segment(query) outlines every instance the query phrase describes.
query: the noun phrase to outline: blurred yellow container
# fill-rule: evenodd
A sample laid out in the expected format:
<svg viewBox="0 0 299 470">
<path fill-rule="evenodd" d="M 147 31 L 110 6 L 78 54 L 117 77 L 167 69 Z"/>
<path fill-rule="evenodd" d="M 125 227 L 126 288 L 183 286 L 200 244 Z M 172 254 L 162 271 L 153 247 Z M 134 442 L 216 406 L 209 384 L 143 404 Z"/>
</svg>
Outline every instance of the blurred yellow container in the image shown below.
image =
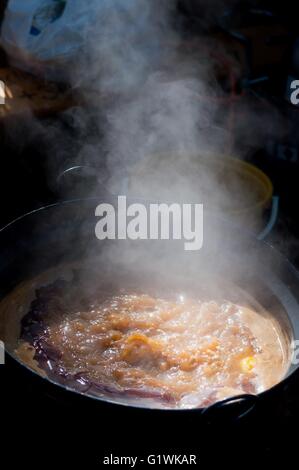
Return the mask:
<svg viewBox="0 0 299 470">
<path fill-rule="evenodd" d="M 205 209 L 212 213 L 217 213 L 232 218 L 239 223 L 245 224 L 247 228 L 259 230 L 265 225 L 264 214 L 265 210 L 270 207 L 273 194 L 273 186 L 269 178 L 259 169 L 253 165 L 236 158 L 228 156 L 195 156 L 181 157 L 165 154 L 167 155 L 159 155 L 143 160 L 134 165 L 129 172 L 126 191 L 129 196 L 164 202 L 184 202 L 203 203 Z M 113 192 L 118 191 L 114 185 Z"/>
</svg>

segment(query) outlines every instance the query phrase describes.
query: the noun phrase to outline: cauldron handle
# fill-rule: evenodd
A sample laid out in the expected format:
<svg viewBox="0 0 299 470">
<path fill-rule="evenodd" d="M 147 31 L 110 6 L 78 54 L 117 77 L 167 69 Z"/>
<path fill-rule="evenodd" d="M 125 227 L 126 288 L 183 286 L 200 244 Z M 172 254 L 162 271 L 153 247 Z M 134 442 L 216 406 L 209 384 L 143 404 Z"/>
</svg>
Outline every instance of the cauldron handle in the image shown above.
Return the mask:
<svg viewBox="0 0 299 470">
<path fill-rule="evenodd" d="M 269 220 L 266 226 L 263 230 L 258 236 L 258 240 L 265 240 L 267 237 L 272 231 L 277 222 L 279 209 L 279 196 L 273 196 L 272 200 L 272 204 L 270 216 Z"/>
<path fill-rule="evenodd" d="M 110 196 L 111 194 L 106 188 L 103 182 L 99 179 L 98 173 L 94 167 L 86 165 L 75 165 L 66 169 L 59 174 L 56 179 L 56 189 L 63 197 L 67 196 L 67 197 L 71 196 L 75 198 L 90 196 L 98 196 L 104 194 Z"/>
<path fill-rule="evenodd" d="M 242 404 L 242 402 L 247 405 L 244 411 L 237 415 L 233 420 L 239 420 L 243 418 L 249 414 L 255 407 L 258 399 L 258 395 L 248 394 L 240 394 L 242 395 L 233 396 L 217 402 L 207 407 L 202 410 L 202 416 L 208 419 L 210 415 L 219 409 L 224 409 L 224 407 L 233 404 Z"/>
</svg>

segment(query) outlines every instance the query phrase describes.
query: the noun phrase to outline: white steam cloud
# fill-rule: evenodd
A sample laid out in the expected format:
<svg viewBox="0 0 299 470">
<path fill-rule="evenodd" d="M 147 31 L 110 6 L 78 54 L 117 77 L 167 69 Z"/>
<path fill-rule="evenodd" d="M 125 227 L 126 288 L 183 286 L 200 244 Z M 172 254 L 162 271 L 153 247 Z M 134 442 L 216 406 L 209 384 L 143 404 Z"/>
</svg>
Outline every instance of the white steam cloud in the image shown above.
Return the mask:
<svg viewBox="0 0 299 470">
<path fill-rule="evenodd" d="M 90 112 L 99 113 L 99 126 L 103 132 L 97 142 L 93 139 L 82 147 L 79 157 L 81 161 L 88 161 L 94 153 L 96 145 L 99 152 L 107 156 L 108 179 L 106 183 L 113 192 L 124 188 L 126 175 L 132 174 L 135 162 L 147 163 L 162 154 L 171 156 L 168 165 L 177 167 L 176 173 L 181 175 L 182 164 L 187 168 L 194 156 L 222 153 L 227 139 L 226 129 L 217 123 L 219 110 L 215 98 L 219 90 L 213 71 L 212 60 L 199 61 L 194 59 L 193 53 L 183 47 L 180 35 L 174 27 L 174 10 L 176 2 L 163 1 L 133 0 L 126 1 L 112 0 L 108 2 L 102 2 L 93 24 L 87 27 L 88 47 L 79 59 L 73 75 L 73 85 L 84 91 L 84 97 L 89 107 Z M 167 199 L 174 200 L 178 190 L 169 188 Z M 141 182 L 143 189 L 152 185 L 151 180 Z M 178 181 L 183 187 L 188 186 L 188 181 Z M 198 199 L 199 195 L 195 189 L 194 200 Z M 165 175 L 161 174 L 162 181 Z"/>
</svg>

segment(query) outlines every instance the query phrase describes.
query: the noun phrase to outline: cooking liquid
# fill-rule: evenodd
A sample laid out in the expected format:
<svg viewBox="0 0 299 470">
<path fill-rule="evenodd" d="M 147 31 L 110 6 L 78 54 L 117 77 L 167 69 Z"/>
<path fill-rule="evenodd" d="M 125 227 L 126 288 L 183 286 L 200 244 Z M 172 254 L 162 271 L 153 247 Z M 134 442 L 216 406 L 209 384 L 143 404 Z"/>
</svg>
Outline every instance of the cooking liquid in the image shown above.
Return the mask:
<svg viewBox="0 0 299 470">
<path fill-rule="evenodd" d="M 92 302 L 88 307 L 77 305 L 69 309 L 61 295 L 54 299 L 46 293 L 45 297 L 50 299 L 42 314 L 37 313 L 39 301 L 46 305 L 41 293 L 23 323 L 22 341 L 19 348 L 19 355 L 24 354 L 24 348 L 33 348 L 35 354 L 34 358 L 47 374 L 62 381 L 70 381 L 73 387 L 85 392 L 94 394 L 127 397 L 141 401 L 151 399 L 155 406 L 170 408 L 193 408 L 206 406 L 227 397 L 244 393 L 258 393 L 279 382 L 284 358 L 278 335 L 271 321 L 250 309 L 227 302 L 219 303 L 212 301 L 203 302 L 198 299 L 179 295 L 169 298 L 140 293 L 120 291 Z"/>
</svg>

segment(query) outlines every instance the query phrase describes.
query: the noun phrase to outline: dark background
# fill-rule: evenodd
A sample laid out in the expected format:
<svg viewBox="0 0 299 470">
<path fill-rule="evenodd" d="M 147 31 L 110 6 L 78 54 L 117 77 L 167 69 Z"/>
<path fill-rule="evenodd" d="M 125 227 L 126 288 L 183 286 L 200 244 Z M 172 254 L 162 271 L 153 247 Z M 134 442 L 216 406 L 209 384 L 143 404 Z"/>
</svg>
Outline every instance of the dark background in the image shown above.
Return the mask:
<svg viewBox="0 0 299 470">
<path fill-rule="evenodd" d="M 232 142 L 239 148 L 242 134 L 236 126 L 242 119 L 242 106 L 250 104 L 258 115 L 265 115 L 265 119 L 257 125 L 263 128 L 263 136 L 257 146 L 253 146 L 244 158 L 262 168 L 270 177 L 274 183 L 275 191 L 280 197 L 284 228 L 289 230 L 297 237 L 298 213 L 297 209 L 298 191 L 298 154 L 299 140 L 297 129 L 299 122 L 298 108 L 290 104 L 288 96 L 288 80 L 299 78 L 299 64 L 295 63 L 294 56 L 299 48 L 299 7 L 289 1 L 279 2 L 233 2 L 234 8 L 228 8 L 225 1 L 207 2 L 192 0 L 180 0 L 178 4 L 178 26 L 183 29 L 187 45 L 198 37 L 206 37 L 214 39 L 227 50 L 236 61 L 239 70 L 236 77 L 235 90 L 231 90 L 229 66 L 219 63 L 221 85 L 230 105 L 230 99 L 237 99 L 238 103 L 235 107 L 235 121 L 230 130 Z M 55 192 L 55 177 L 74 161 L 73 156 L 78 150 L 78 129 L 73 128 L 69 119 L 55 112 L 55 105 L 54 112 L 40 120 L 43 128 L 59 122 L 65 136 L 64 141 L 57 148 L 56 135 L 34 128 L 30 124 L 30 120 L 21 113 L 9 115 L 0 119 L 1 164 L 0 198 L 4 201 L 1 210 L 2 225 L 27 211 L 56 200 L 58 196 Z M 281 122 L 281 132 L 272 131 L 268 112 L 278 112 Z M 7 59 L 0 48 L 0 65 L 7 66 Z M 5 1 L 0 1 L 0 19 L 5 10 Z M 256 141 L 254 133 L 259 129 L 253 127 L 252 142 Z M 52 169 L 49 177 L 49 164 Z"/>
<path fill-rule="evenodd" d="M 262 413 L 257 413 L 247 421 L 223 427 L 210 427 L 202 433 L 195 420 L 189 424 L 176 425 L 176 440 L 171 442 L 158 431 L 159 423 L 148 424 L 146 420 L 104 416 L 101 411 L 97 412 L 53 397 L 51 390 L 45 393 L 25 378 L 11 366 L 7 365 L 1 369 L 1 389 L 6 401 L 1 402 L 3 413 L 8 412 L 4 433 L 13 451 L 9 451 L 10 465 L 16 463 L 44 466 L 51 460 L 57 465 L 79 463 L 85 466 L 98 467 L 103 448 L 120 455 L 141 455 L 145 452 L 162 450 L 166 453 L 181 446 L 185 453 L 189 450 L 203 456 L 202 468 L 208 468 L 214 462 L 242 467 L 249 463 L 254 468 L 262 464 L 273 465 L 280 460 L 285 466 L 290 458 L 296 463 L 298 452 L 295 429 L 299 418 L 299 381 L 284 393 L 280 403 Z M 290 103 L 287 94 L 288 77 L 299 79 L 299 65 L 294 60 L 294 54 L 299 48 L 299 6 L 290 1 L 276 2 L 235 2 L 235 10 L 231 12 L 225 3 L 203 2 L 181 0 L 178 5 L 178 18 L 187 40 L 203 35 L 216 38 L 238 58 L 240 70 L 234 93 L 264 111 L 270 103 L 282 117 L 284 130 L 281 134 L 273 135 L 266 119 L 264 123 L 264 136 L 258 147 L 249 151 L 245 158 L 264 170 L 271 178 L 280 200 L 279 221 L 270 239 L 280 251 L 284 251 L 295 265 L 299 264 L 299 252 L 297 244 L 299 227 L 299 109 Z M 1 203 L 0 224 L 3 226 L 15 218 L 33 209 L 59 200 L 61 196 L 55 184 L 55 176 L 69 164 L 69 152 L 63 152 L 59 160 L 48 150 L 54 147 L 50 136 L 30 129 L 30 122 L 22 115 L 8 115 L 0 120 L 1 165 L 0 170 L 0 197 Z M 46 119 L 51 123 L 58 121 L 64 126 L 68 150 L 76 149 L 76 132 L 65 118 L 52 112 Z M 229 98 L 232 92 L 224 70 L 222 74 L 223 89 Z M 47 172 L 49 159 L 55 162 L 51 167 L 53 173 L 50 179 Z M 1 51 L 0 58 L 3 66 L 8 66 L 5 54 Z M 0 19 L 4 11 L 6 2 L 0 1 Z M 220 19 L 226 14 L 230 20 L 224 25 Z M 237 133 L 232 126 L 232 140 L 237 139 Z M 190 445 L 190 428 L 193 438 L 192 449 Z"/>
</svg>

